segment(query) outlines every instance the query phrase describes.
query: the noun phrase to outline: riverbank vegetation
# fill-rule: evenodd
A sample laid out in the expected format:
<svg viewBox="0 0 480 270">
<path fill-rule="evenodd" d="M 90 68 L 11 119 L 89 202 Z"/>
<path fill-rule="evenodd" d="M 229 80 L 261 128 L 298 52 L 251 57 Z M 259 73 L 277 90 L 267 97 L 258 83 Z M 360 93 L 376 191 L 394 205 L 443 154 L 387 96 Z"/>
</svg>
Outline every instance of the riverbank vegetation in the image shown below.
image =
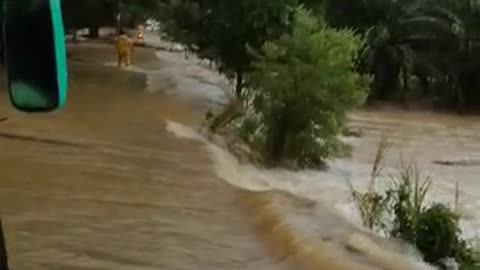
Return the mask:
<svg viewBox="0 0 480 270">
<path fill-rule="evenodd" d="M 372 168 L 371 179 L 366 191 L 359 191 L 350 184 L 353 202 L 364 226 L 369 229 L 383 235 L 404 241 L 416 247 L 425 261 L 441 269 L 458 269 L 452 266 L 457 264 L 460 270 L 478 269 L 478 247 L 472 242 L 462 239 L 462 232 L 460 226 L 462 215 L 461 206 L 459 202 L 458 184 L 455 194 L 452 194 L 453 204 L 449 205 L 426 201 L 433 183 L 429 176 L 423 176 L 417 166 L 413 163 L 401 162 L 401 167 L 398 172 L 392 175 L 385 188 L 380 188 L 378 183 L 382 172 L 384 157 L 389 146 L 385 139 L 379 146 Z"/>
<path fill-rule="evenodd" d="M 172 0 L 162 2 L 160 18 L 163 23 L 163 31 L 174 41 L 182 43 L 192 52 L 215 63 L 219 71 L 235 82 L 235 94 L 244 104 L 246 117 L 235 118 L 243 139 L 258 146 L 260 150 L 273 165 L 289 163 L 297 167 L 316 167 L 329 159 L 348 154 L 348 148 L 336 137 L 345 129 L 343 119 L 346 112 L 368 101 L 386 100 L 403 104 L 427 104 L 431 106 L 441 106 L 461 111 L 474 110 L 480 105 L 480 98 L 475 90 L 479 76 L 474 75 L 480 63 L 475 22 L 480 21 L 479 6 L 472 1 L 392 0 L 340 1 L 326 0 L 282 0 L 278 1 L 254 0 L 245 0 L 228 3 L 214 1 Z M 297 14 L 301 10 L 306 11 L 320 25 L 308 39 L 294 33 L 298 29 Z M 293 40 L 286 47 L 285 38 Z M 315 37 L 321 37 L 322 42 L 314 41 Z M 316 42 L 322 46 L 311 45 Z M 367 76 L 371 80 L 366 84 Z"/>
<path fill-rule="evenodd" d="M 275 164 L 289 162 L 298 167 L 317 166 L 324 160 L 348 154 L 348 147 L 337 137 L 342 131 L 347 111 L 363 103 L 367 96 L 369 77 L 358 74 L 353 69 L 353 58 L 357 49 L 362 46 L 362 39 L 349 30 L 338 31 L 328 26 L 300 7 L 293 16 L 290 33 L 283 35 L 277 40 L 266 42 L 254 62 L 253 69 L 247 80 L 249 88 L 246 94 L 250 100 L 250 116 L 243 119 L 241 126 L 247 136 L 251 134 L 259 134 L 256 138 L 248 139 L 262 146 L 270 162 Z"/>
</svg>

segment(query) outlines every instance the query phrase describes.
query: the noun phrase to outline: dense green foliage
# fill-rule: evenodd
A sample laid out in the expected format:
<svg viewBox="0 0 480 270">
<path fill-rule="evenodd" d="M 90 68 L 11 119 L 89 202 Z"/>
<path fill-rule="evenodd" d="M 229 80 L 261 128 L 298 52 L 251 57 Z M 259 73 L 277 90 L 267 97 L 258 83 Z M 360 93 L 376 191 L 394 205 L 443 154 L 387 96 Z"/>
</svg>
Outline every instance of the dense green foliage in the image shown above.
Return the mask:
<svg viewBox="0 0 480 270">
<path fill-rule="evenodd" d="M 443 0 L 439 1 L 427 0 L 369 0 L 361 1 L 335 0 L 324 0 L 325 15 L 330 23 L 338 27 L 349 27 L 366 36 L 367 45 L 362 52 L 363 57 L 359 59 L 359 69 L 375 75 L 371 93 L 371 99 L 387 99 L 408 102 L 428 101 L 436 105 L 455 107 L 459 109 L 476 108 L 480 103 L 480 96 L 476 90 L 480 84 L 480 79 L 478 75 L 480 55 L 478 39 L 480 16 L 480 8 L 477 0 Z"/>
<path fill-rule="evenodd" d="M 201 57 L 209 59 L 219 64 L 220 71 L 231 78 L 235 77 L 237 81 L 236 86 L 237 96 L 241 96 L 244 83 L 244 76 L 251 69 L 252 55 L 249 50 L 259 50 L 265 41 L 275 38 L 287 30 L 291 14 L 295 5 L 295 0 L 279 0 L 275 1 L 265 0 L 219 1 L 179 0 L 172 0 L 164 4 L 162 20 L 164 24 L 164 30 L 174 40 L 184 44 Z"/>
<path fill-rule="evenodd" d="M 362 40 L 351 31 L 338 31 L 328 26 L 322 21 L 310 15 L 311 14 L 300 7 L 294 15 L 292 30 L 275 41 L 266 42 L 254 65 L 254 71 L 250 74 L 249 83 L 252 89 L 253 109 L 259 120 L 258 126 L 264 130 L 260 133 L 265 135 L 262 144 L 273 161 L 279 162 L 284 159 L 293 160 L 300 166 L 316 165 L 325 159 L 336 157 L 346 152 L 346 146 L 336 137 L 342 130 L 346 111 L 362 103 L 366 99 L 369 79 L 354 72 L 353 59 L 357 50 L 362 46 Z"/>
</svg>

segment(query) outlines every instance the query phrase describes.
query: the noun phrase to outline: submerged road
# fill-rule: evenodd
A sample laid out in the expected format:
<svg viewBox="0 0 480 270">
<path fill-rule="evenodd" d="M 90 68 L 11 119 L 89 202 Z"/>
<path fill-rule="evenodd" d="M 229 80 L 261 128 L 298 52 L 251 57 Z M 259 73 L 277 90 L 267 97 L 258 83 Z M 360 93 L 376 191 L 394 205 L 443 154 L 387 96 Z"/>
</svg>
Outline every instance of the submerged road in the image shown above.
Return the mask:
<svg viewBox="0 0 480 270">
<path fill-rule="evenodd" d="M 70 71 L 70 91 L 66 107 L 58 112 L 42 115 L 28 115 L 16 111 L 9 105 L 5 88 L 0 94 L 0 118 L 7 115 L 9 120 L 0 124 L 0 209 L 5 229 L 12 270 L 99 270 L 166 269 L 170 270 L 247 269 L 426 269 L 406 267 L 402 258 L 375 248 L 373 244 L 360 237 L 350 239 L 346 231 L 356 232 L 353 227 L 336 220 L 333 216 L 324 216 L 324 226 L 331 228 L 330 235 L 317 233 L 326 227 L 308 225 L 314 224 L 308 219 L 319 211 L 312 203 L 285 195 L 247 192 L 234 187 L 219 178 L 214 171 L 211 157 L 200 141 L 178 139 L 166 130 L 166 119 L 197 127 L 205 112 L 160 93 L 147 93 L 145 74 L 119 70 L 103 64 L 115 60 L 110 47 L 98 45 L 71 48 Z M 135 65 L 147 71 L 161 67 L 163 63 L 156 58 L 153 51 L 139 48 L 135 55 Z M 305 230 L 304 237 L 295 238 L 290 230 L 296 226 Z M 342 245 L 350 246 L 351 250 L 338 248 Z"/>
</svg>

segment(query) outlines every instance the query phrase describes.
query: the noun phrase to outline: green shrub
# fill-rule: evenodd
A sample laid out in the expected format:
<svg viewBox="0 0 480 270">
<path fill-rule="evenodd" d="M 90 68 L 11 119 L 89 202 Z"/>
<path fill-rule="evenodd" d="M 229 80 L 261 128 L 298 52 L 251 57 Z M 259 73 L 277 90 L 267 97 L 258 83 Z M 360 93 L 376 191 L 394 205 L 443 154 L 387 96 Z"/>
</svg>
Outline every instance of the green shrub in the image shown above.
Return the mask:
<svg viewBox="0 0 480 270">
<path fill-rule="evenodd" d="M 418 168 L 414 163 L 406 165 L 402 160 L 402 167 L 397 178 L 392 181 L 392 186 L 388 191 L 391 195 L 390 209 L 394 215 L 393 222 L 393 226 L 390 233 L 391 236 L 405 240 L 414 244 L 416 237 L 416 232 L 419 225 L 418 220 L 424 208 L 424 204 L 426 196 L 430 189 L 432 182 L 429 176 L 423 179 Z"/>
<path fill-rule="evenodd" d="M 416 237 L 415 242 L 418 249 L 424 256 L 425 261 L 437 266 L 441 260 L 445 258 L 454 258 L 459 262 L 463 269 L 474 264 L 474 260 L 473 253 L 467 242 L 461 239 L 461 231 L 459 228 L 459 222 L 460 216 L 454 211 L 442 204 L 435 204 L 423 210 L 418 216 L 418 223 L 415 229 Z"/>
<path fill-rule="evenodd" d="M 260 123 L 259 130 L 264 135 L 262 143 L 273 164 L 289 160 L 302 167 L 320 165 L 324 160 L 348 154 L 350 149 L 336 136 L 343 130 L 345 112 L 363 103 L 367 95 L 369 78 L 355 73 L 353 59 L 355 54 L 362 45 L 362 39 L 349 30 L 335 30 L 313 16 L 302 8 L 297 8 L 291 31 L 275 41 L 265 43 L 254 65 L 254 71 L 249 76 L 249 82 L 252 88 L 249 92 L 253 96 L 252 109 Z M 251 128 L 251 122 L 246 122 L 247 130 Z"/>
</svg>

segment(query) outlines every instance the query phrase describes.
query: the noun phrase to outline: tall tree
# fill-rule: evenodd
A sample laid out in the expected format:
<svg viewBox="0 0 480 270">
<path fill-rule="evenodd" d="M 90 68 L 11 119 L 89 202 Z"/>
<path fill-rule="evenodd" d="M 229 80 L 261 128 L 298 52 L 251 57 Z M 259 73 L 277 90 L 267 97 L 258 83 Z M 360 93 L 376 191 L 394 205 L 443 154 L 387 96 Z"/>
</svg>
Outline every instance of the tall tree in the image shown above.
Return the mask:
<svg viewBox="0 0 480 270">
<path fill-rule="evenodd" d="M 236 94 L 240 97 L 245 84 L 244 75 L 251 67 L 252 55 L 248 50 L 258 51 L 265 41 L 277 37 L 287 29 L 290 21 L 290 17 L 296 4 L 296 0 L 280 0 L 274 1 L 262 0 L 223 1 L 215 0 L 171 0 L 164 9 L 168 11 L 163 18 L 167 33 L 177 41 L 185 44 L 200 56 L 218 62 L 221 71 L 231 78 L 236 78 Z"/>
</svg>

